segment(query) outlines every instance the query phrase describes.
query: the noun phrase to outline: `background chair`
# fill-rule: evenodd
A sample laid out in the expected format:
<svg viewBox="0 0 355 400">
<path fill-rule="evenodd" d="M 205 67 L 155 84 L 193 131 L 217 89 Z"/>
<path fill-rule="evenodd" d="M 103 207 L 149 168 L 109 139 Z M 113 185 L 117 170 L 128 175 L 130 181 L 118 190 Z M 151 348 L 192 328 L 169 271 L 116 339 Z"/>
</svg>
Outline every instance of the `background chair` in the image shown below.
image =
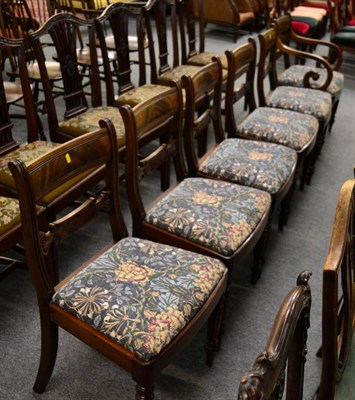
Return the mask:
<svg viewBox="0 0 355 400">
<path fill-rule="evenodd" d="M 342 12 L 342 3 L 334 2 L 332 7 L 330 9 L 330 16 L 331 20 L 330 29 L 330 41 L 340 47 L 344 52 L 353 53 L 355 52 L 355 29 L 353 25 L 348 25 L 344 20 L 344 16 Z M 331 54 L 330 57 L 332 62 L 336 56 L 335 54 Z"/>
<path fill-rule="evenodd" d="M 102 118 L 111 118 L 116 127 L 118 135 L 119 147 L 124 143 L 124 135 L 120 129 L 121 119 L 117 108 L 102 105 L 101 84 L 96 46 L 96 38 L 93 21 L 80 19 L 70 14 L 60 13 L 53 16 L 38 31 L 31 33 L 31 41 L 40 70 L 46 103 L 49 132 L 52 141 L 63 142 L 98 128 L 98 121 Z M 43 41 L 50 38 L 56 53 L 56 58 L 60 65 L 62 75 L 65 106 L 63 117 L 58 116 L 58 111 L 53 96 L 50 82 L 45 65 L 45 56 L 43 50 Z M 81 73 L 81 67 L 78 54 L 79 30 L 84 31 L 88 41 L 90 52 L 89 56 L 90 60 L 90 92 L 88 100 L 86 92 L 87 88 L 86 79 Z"/>
<path fill-rule="evenodd" d="M 16 197 L 15 185 L 7 165 L 10 160 L 20 157 L 27 161 L 35 158 L 40 155 L 45 153 L 55 147 L 55 144 L 39 139 L 42 133 L 42 128 L 36 111 L 29 78 L 26 60 L 26 48 L 23 39 L 13 39 L 0 37 L 0 57 L 5 64 L 5 68 L 0 72 L 0 104 L 3 104 L 0 108 L 0 194 L 4 196 Z M 9 53 L 13 56 L 10 58 L 18 60 L 18 69 L 21 85 L 21 93 L 17 95 L 17 101 L 21 100 L 22 107 L 24 111 L 22 116 L 26 118 L 27 133 L 26 137 L 27 141 L 21 144 L 14 138 L 13 131 L 13 120 L 8 108 L 9 98 L 6 88 L 6 66 L 10 63 L 10 59 L 6 57 Z"/>
<path fill-rule="evenodd" d="M 198 0 L 195 0 L 194 15 L 196 19 L 200 18 L 200 14 L 202 11 L 203 19 L 205 24 L 210 23 L 220 25 L 231 29 L 234 41 L 236 43 L 238 35 L 241 29 L 253 27 L 257 19 L 253 3 L 249 1 L 239 0 L 221 0 L 218 7 L 216 9 L 214 0 L 203 0 L 203 9 L 201 9 L 198 3 Z"/>
<path fill-rule="evenodd" d="M 84 135 L 60 146 L 52 152 L 26 166 L 19 160 L 9 164 L 18 188 L 26 252 L 31 276 L 37 295 L 41 324 L 41 360 L 34 388 L 38 394 L 44 391 L 52 374 L 57 354 L 59 326 L 130 372 L 136 383 L 136 398 L 149 400 L 154 397 L 154 381 L 156 376 L 191 340 L 205 322 L 209 320 L 208 362 L 212 363 L 212 354 L 219 334 L 221 313 L 215 310 L 224 295 L 226 284 L 226 268 L 217 260 L 171 247 L 133 238 L 127 238 L 127 230 L 119 207 L 118 168 L 116 134 L 112 125 L 106 122 L 106 128 Z M 111 244 L 66 279 L 59 281 L 55 250 L 58 243 L 91 220 L 99 210 L 108 212 L 114 245 Z M 36 209 L 36 205 L 51 192 L 84 172 L 104 168 L 106 190 L 97 198 L 90 198 L 74 211 L 65 214 L 44 228 L 39 225 Z M 172 301 L 159 301 L 160 293 L 167 294 Z M 84 187 L 76 192 L 79 197 L 87 191 Z"/>
<path fill-rule="evenodd" d="M 284 394 L 286 399 L 303 399 L 304 367 L 307 351 L 307 333 L 310 323 L 311 292 L 308 283 L 311 273 L 305 270 L 298 277 L 296 287 L 290 291 L 283 301 L 276 317 L 265 348 L 257 357 L 251 370 L 241 377 L 238 393 L 238 400 L 267 399 L 282 398 Z"/>
<path fill-rule="evenodd" d="M 0 25 L 2 35 L 7 37 L 23 39 L 26 49 L 26 56 L 28 72 L 29 77 L 33 86 L 33 92 L 36 103 L 36 107 L 43 112 L 45 112 L 43 101 L 39 98 L 41 90 L 41 78 L 38 64 L 35 59 L 34 55 L 29 42 L 29 35 L 40 27 L 46 20 L 47 16 L 47 12 L 44 0 L 37 1 L 36 4 L 22 0 L 17 1 L 13 0 L 1 0 L 0 5 L 1 10 Z M 62 78 L 59 63 L 53 60 L 46 60 L 45 65 L 49 79 L 51 83 L 52 89 L 58 95 L 63 93 L 58 83 Z M 6 70 L 13 84 L 11 88 L 12 90 L 19 77 L 19 67 L 17 59 L 10 53 L 8 56 L 10 60 Z"/>
<path fill-rule="evenodd" d="M 321 350 L 322 364 L 322 371 L 318 399 L 321 400 L 334 398 L 336 384 L 340 382 L 349 357 L 355 324 L 354 268 L 355 264 L 354 255 L 355 242 L 354 235 L 354 224 L 355 180 L 348 180 L 342 187 L 339 194 L 334 220 L 332 236 L 327 258 L 323 267 L 322 336 L 322 346 Z"/>
</svg>

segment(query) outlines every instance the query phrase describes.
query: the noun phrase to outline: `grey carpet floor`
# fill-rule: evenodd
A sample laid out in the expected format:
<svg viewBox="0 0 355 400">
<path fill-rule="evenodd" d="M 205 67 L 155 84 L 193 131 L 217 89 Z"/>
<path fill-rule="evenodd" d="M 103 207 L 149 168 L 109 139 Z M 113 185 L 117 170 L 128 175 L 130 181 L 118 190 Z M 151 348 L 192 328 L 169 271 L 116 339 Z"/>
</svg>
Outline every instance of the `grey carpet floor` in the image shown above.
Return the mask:
<svg viewBox="0 0 355 400">
<path fill-rule="evenodd" d="M 319 382 L 321 362 L 315 355 L 321 343 L 321 313 L 322 269 L 329 245 L 336 203 L 339 190 L 344 181 L 352 177 L 352 168 L 355 158 L 354 144 L 355 122 L 355 86 L 354 59 L 346 58 L 342 69 L 346 74 L 346 82 L 332 133 L 328 136 L 317 165 L 311 186 L 307 186 L 303 192 L 296 190 L 289 222 L 282 234 L 273 227 L 267 260 L 262 276 L 255 287 L 249 283 L 251 260 L 247 259 L 234 274 L 226 321 L 226 331 L 220 352 L 216 355 L 213 367 L 209 368 L 204 363 L 205 328 L 200 332 L 189 346 L 161 373 L 156 382 L 156 398 L 174 400 L 184 399 L 197 400 L 231 400 L 236 398 L 239 379 L 243 372 L 249 369 L 258 353 L 262 350 L 278 308 L 284 296 L 295 284 L 297 275 L 306 268 L 314 272 L 310 282 L 313 295 L 311 326 L 309 333 L 305 381 L 305 399 L 311 399 Z M 53 375 L 45 393 L 38 395 L 32 391 L 39 361 L 40 341 L 39 322 L 35 294 L 27 271 L 17 270 L 0 283 L 0 400 L 69 400 L 85 399 L 89 400 L 134 399 L 134 383 L 126 372 L 67 333 L 60 332 L 58 356 Z M 104 217 L 100 219 L 72 237 L 60 247 L 61 274 L 72 270 L 111 238 Z M 219 32 L 209 31 L 207 49 L 221 51 L 234 46 L 230 37 Z M 147 203 L 159 192 L 158 177 L 153 178 L 143 186 Z M 121 191 L 123 209 L 129 226 L 130 218 L 126 200 L 124 186 Z M 242 37 L 237 45 L 245 41 L 247 37 Z"/>
</svg>

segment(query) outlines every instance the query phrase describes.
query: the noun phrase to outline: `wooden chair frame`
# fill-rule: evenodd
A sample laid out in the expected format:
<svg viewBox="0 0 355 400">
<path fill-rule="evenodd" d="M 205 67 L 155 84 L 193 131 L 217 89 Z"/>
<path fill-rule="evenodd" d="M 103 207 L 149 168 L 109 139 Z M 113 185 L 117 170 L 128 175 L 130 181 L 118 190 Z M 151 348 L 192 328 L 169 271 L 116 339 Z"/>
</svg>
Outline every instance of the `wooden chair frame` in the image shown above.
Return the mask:
<svg viewBox="0 0 355 400">
<path fill-rule="evenodd" d="M 276 19 L 273 24 L 278 34 L 277 37 L 277 48 L 280 56 L 284 56 L 285 64 L 286 69 L 290 67 L 290 56 L 294 56 L 296 61 L 301 60 L 302 64 L 306 60 L 311 60 L 315 62 L 317 66 L 325 69 L 327 73 L 327 79 L 321 87 L 316 87 L 312 85 L 312 79 L 317 80 L 320 76 L 317 74 L 307 73 L 304 77 L 304 87 L 309 88 L 316 88 L 320 90 L 325 90 L 329 85 L 333 77 L 333 71 L 338 71 L 342 63 L 342 53 L 340 47 L 328 41 L 308 38 L 297 35 L 292 29 L 290 14 Z M 329 130 L 330 132 L 335 120 L 335 115 L 338 107 L 341 91 L 336 96 L 332 95 L 332 99 L 333 105 L 331 118 L 329 122 Z M 306 51 L 307 47 L 318 47 L 326 47 L 328 50 L 328 56 L 312 54 L 312 53 Z M 302 51 L 289 47 L 291 40 L 301 44 L 301 49 L 305 47 L 304 51 Z M 331 64 L 329 58 L 330 53 L 332 56 L 332 60 L 337 62 Z"/>
<path fill-rule="evenodd" d="M 156 122 L 155 127 L 147 123 L 143 123 L 146 105 L 142 104 L 136 107 L 136 113 L 127 105 L 120 108 L 121 113 L 125 123 L 126 131 L 126 149 L 127 153 L 126 170 L 126 185 L 127 195 L 131 211 L 133 235 L 139 237 L 167 244 L 171 244 L 177 247 L 192 251 L 219 259 L 228 267 L 228 285 L 229 287 L 232 272 L 244 257 L 256 247 L 268 223 L 270 208 L 264 215 L 255 231 L 250 235 L 232 255 L 226 256 L 214 250 L 185 238 L 164 230 L 145 221 L 147 211 L 168 194 L 188 176 L 183 160 L 182 127 L 182 95 L 179 89 L 176 104 L 166 108 L 165 112 Z M 141 197 L 139 181 L 151 171 L 169 158 L 173 158 L 177 181 L 172 185 L 151 204 L 146 208 Z M 161 132 L 171 132 L 171 141 L 163 144 L 151 155 L 139 161 L 137 156 L 138 146 L 137 138 L 153 128 Z M 256 250 L 258 256 L 263 253 Z M 177 89 L 180 85 L 176 81 Z M 161 97 L 157 96 L 161 102 Z"/>
<path fill-rule="evenodd" d="M 355 324 L 355 282 L 354 278 L 355 262 L 354 256 L 355 242 L 355 180 L 351 179 L 345 182 L 340 191 L 335 213 L 332 236 L 327 258 L 323 267 L 323 293 L 322 316 L 322 346 L 321 350 L 322 364 L 322 372 L 318 400 L 323 400 L 334 398 L 335 386 L 341 379 L 349 357 Z"/>
<path fill-rule="evenodd" d="M 309 323 L 311 302 L 311 292 L 308 283 L 311 273 L 307 271 L 303 271 L 299 276 L 297 280 L 297 286 L 289 292 L 283 301 L 276 317 L 266 345 L 264 349 L 256 359 L 251 371 L 243 375 L 240 381 L 238 396 L 238 400 L 275 399 L 279 399 L 283 397 L 285 384 L 287 382 L 285 399 L 290 400 L 302 399 L 303 395 L 303 388 L 304 366 L 306 361 L 307 347 L 307 331 L 309 327 Z"/>
<path fill-rule="evenodd" d="M 260 47 L 260 53 L 257 74 L 257 89 L 260 108 L 261 107 L 267 106 L 265 87 L 265 79 L 269 78 L 270 90 L 272 91 L 276 89 L 278 85 L 277 72 L 277 67 L 276 62 L 279 55 L 279 48 L 289 54 L 297 54 L 302 55 L 302 53 L 288 48 L 279 41 L 277 32 L 275 28 L 271 28 L 258 35 Z M 312 176 L 314 172 L 316 161 L 320 153 L 325 140 L 326 133 L 328 130 L 332 114 L 331 112 L 325 120 L 319 120 L 319 127 L 317 136 L 317 140 L 311 155 L 308 161 L 307 169 L 304 169 L 304 176 L 301 181 L 301 189 L 305 183 L 310 184 Z M 324 85 L 319 89 L 323 91 L 329 84 L 332 78 L 332 70 L 330 65 L 320 58 L 319 61 L 327 69 L 328 75 Z M 311 88 L 311 79 L 318 79 L 318 75 L 311 71 L 305 75 L 304 82 L 306 88 Z M 312 54 L 312 59 L 316 56 Z"/>
<path fill-rule="evenodd" d="M 204 67 L 194 76 L 182 76 L 182 84 L 185 89 L 186 99 L 184 125 L 184 140 L 185 156 L 187 163 L 189 176 L 198 176 L 206 178 L 219 180 L 224 178 L 217 178 L 199 171 L 199 168 L 203 161 L 211 155 L 225 139 L 225 134 L 223 129 L 221 116 L 222 112 L 221 107 L 222 83 L 222 67 L 219 59 L 214 57 L 214 61 Z M 264 231 L 263 246 L 257 246 L 256 250 L 254 266 L 252 270 L 251 282 L 255 284 L 261 275 L 261 268 L 265 261 L 266 250 L 273 214 L 279 205 L 282 204 L 280 215 L 280 222 L 287 217 L 284 214 L 289 206 L 288 201 L 282 202 L 294 183 L 294 179 L 296 174 L 296 164 L 290 175 L 278 192 L 272 195 L 272 204 L 268 226 Z M 198 141 L 201 135 L 205 136 L 205 131 L 210 125 L 212 121 L 213 133 L 215 138 L 215 142 L 202 157 L 199 157 L 197 150 L 195 141 Z M 239 47 L 239 52 L 242 57 L 247 55 L 249 51 L 255 50 L 252 42 Z M 196 111 L 195 104 L 203 101 L 206 104 L 204 112 L 200 115 L 196 116 Z M 242 68 L 244 71 L 244 60 L 241 60 Z M 283 206 L 287 203 L 287 207 Z"/>
<path fill-rule="evenodd" d="M 257 51 L 255 40 L 250 38 L 247 44 L 245 44 L 232 51 L 226 51 L 226 55 L 228 60 L 228 75 L 226 97 L 225 101 L 226 107 L 226 130 L 229 138 L 240 137 L 246 139 L 251 139 L 250 137 L 241 135 L 237 132 L 237 123 L 234 108 L 236 103 L 244 99 L 244 108 L 248 110 L 250 114 L 257 109 L 254 90 Z M 308 158 L 312 152 L 316 143 L 316 136 L 311 141 L 297 152 L 298 160 L 293 180 L 293 186 L 288 189 L 288 183 L 282 192 L 287 194 L 284 198 L 282 194 L 279 200 L 283 199 L 281 202 L 281 210 L 279 218 L 279 230 L 282 230 L 287 221 L 291 206 L 292 199 L 298 177 L 302 180 L 306 178 L 302 172 L 307 169 Z M 240 80 L 243 80 L 239 85 Z"/>
<path fill-rule="evenodd" d="M 180 334 L 155 357 L 149 361 L 145 361 L 124 347 L 84 322 L 53 302 L 51 297 L 63 285 L 67 283 L 68 277 L 59 282 L 55 250 L 57 244 L 92 219 L 98 211 L 106 211 L 109 215 L 114 244 L 127 235 L 127 229 L 120 209 L 118 183 L 118 155 L 115 128 L 107 121 L 100 122 L 102 129 L 89 133 L 64 144 L 46 156 L 38 159 L 26 167 L 20 160 L 11 163 L 10 168 L 16 181 L 19 193 L 21 213 L 24 218 L 23 225 L 25 245 L 31 275 L 37 294 L 41 323 L 41 355 L 40 364 L 33 390 L 40 394 L 45 390 L 53 371 L 56 358 L 58 342 L 58 327 L 61 327 L 128 371 L 136 382 L 136 398 L 150 400 L 154 398 L 154 378 L 193 338 L 205 322 L 209 320 L 210 337 L 213 338 L 219 335 L 220 317 L 219 308 L 214 312 L 223 297 L 227 279 L 226 270 L 207 300 Z M 55 221 L 52 221 L 46 229 L 40 229 L 36 215 L 35 206 L 44 196 L 76 175 L 93 168 L 98 169 L 104 168 L 106 188 L 99 198 L 90 198 L 78 208 Z M 87 263 L 69 276 L 72 277 L 89 264 Z M 214 340 L 208 346 L 210 354 L 214 349 Z M 208 362 L 213 361 L 209 355 Z M 86 191 L 83 187 L 81 194 Z"/>
</svg>

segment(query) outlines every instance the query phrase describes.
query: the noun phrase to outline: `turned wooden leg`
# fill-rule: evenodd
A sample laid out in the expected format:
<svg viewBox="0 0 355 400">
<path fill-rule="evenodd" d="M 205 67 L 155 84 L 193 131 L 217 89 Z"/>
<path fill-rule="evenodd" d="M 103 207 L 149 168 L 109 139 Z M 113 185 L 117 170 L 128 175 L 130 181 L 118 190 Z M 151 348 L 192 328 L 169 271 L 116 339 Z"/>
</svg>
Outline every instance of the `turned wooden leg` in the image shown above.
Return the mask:
<svg viewBox="0 0 355 400">
<path fill-rule="evenodd" d="M 335 121 L 335 117 L 339 103 L 339 98 L 338 100 L 334 102 L 332 109 L 332 115 L 329 123 L 329 127 L 328 131 L 331 132 L 332 128 L 333 125 Z"/>
<path fill-rule="evenodd" d="M 273 214 L 274 210 L 271 210 L 266 227 L 262 235 L 254 249 L 254 260 L 252 269 L 251 274 L 251 283 L 256 284 L 261 275 L 263 265 L 265 264 L 268 244 L 271 231 Z"/>
<path fill-rule="evenodd" d="M 279 218 L 278 225 L 278 229 L 280 232 L 282 231 L 284 226 L 287 224 L 289 215 L 291 211 L 291 205 L 297 182 L 299 173 L 299 168 L 297 167 L 294 178 L 293 182 L 288 192 L 282 200 L 280 205 Z"/>
<path fill-rule="evenodd" d="M 221 339 L 222 335 L 221 332 L 223 328 L 223 324 L 225 303 L 225 294 L 221 299 L 208 321 L 208 334 L 206 348 L 206 363 L 210 368 L 213 364 L 214 355 L 215 351 L 219 350 L 221 346 Z"/>
<path fill-rule="evenodd" d="M 40 363 L 35 383 L 33 387 L 33 390 L 38 393 L 43 393 L 51 377 L 55 363 L 57 354 L 58 342 L 58 326 L 47 319 L 44 322 L 42 317 L 41 322 L 41 354 Z"/>
<path fill-rule="evenodd" d="M 140 386 L 138 383 L 136 386 L 136 395 L 135 400 L 153 400 L 154 398 L 154 386 L 146 387 Z"/>
</svg>

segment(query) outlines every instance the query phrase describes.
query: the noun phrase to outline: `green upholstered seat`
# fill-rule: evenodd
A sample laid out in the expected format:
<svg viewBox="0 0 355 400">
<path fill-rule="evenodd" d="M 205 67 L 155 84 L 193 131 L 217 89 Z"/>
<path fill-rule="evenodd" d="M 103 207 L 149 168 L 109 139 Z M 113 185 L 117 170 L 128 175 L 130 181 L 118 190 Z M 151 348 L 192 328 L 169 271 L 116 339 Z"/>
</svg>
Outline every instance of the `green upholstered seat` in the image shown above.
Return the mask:
<svg viewBox="0 0 355 400">
<path fill-rule="evenodd" d="M 10 198 L 0 196 L 0 234 L 4 233 L 20 222 L 20 215 L 19 204 L 17 200 Z"/>
<path fill-rule="evenodd" d="M 188 63 L 194 65 L 205 65 L 209 64 L 212 60 L 213 57 L 218 57 L 221 61 L 221 62 L 223 69 L 228 69 L 228 62 L 225 54 L 223 53 L 211 52 L 204 52 L 196 54 L 188 59 Z"/>
<path fill-rule="evenodd" d="M 331 39 L 331 41 L 335 44 L 339 45 L 340 46 L 344 46 L 352 48 L 355 48 L 355 36 L 354 32 L 352 32 L 338 31 Z"/>
<path fill-rule="evenodd" d="M 139 86 L 115 98 L 115 101 L 118 106 L 122 105 L 127 104 L 132 107 L 133 107 L 142 102 L 150 98 L 155 96 L 160 93 L 164 93 L 165 91 L 169 90 L 169 87 L 161 85 L 149 84 Z"/>
<path fill-rule="evenodd" d="M 117 143 L 119 148 L 125 145 L 125 136 L 124 125 L 119 111 L 117 107 L 102 106 L 89 109 L 83 113 L 80 114 L 67 120 L 65 120 L 59 123 L 59 127 L 60 131 L 69 135 L 70 136 L 75 137 L 89 132 L 95 130 L 99 127 L 99 122 L 101 119 L 108 118 L 112 121 L 115 127 L 117 135 Z"/>
</svg>

